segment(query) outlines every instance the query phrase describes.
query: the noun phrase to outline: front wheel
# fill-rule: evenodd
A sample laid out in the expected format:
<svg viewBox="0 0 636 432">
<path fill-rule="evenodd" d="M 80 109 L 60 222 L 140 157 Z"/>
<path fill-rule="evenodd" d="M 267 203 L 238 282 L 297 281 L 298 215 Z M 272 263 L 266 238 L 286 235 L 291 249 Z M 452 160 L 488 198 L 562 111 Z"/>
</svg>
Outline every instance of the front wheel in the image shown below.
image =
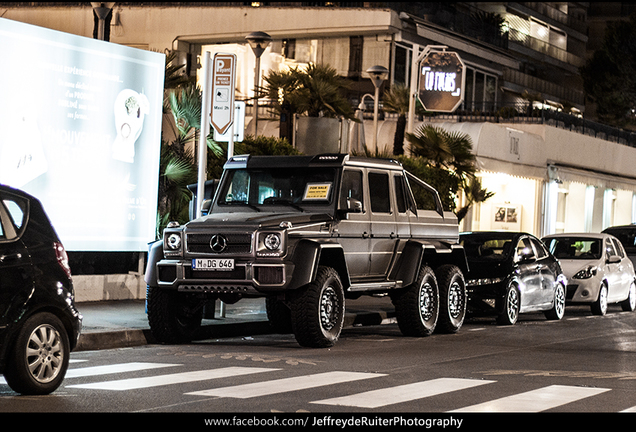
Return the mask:
<svg viewBox="0 0 636 432">
<path fill-rule="evenodd" d="M 413 284 L 405 288 L 394 294 L 392 298 L 395 310 L 398 326 L 403 335 L 419 337 L 432 335 L 436 327 L 439 315 L 439 291 L 437 281 L 434 273 L 429 267 L 423 266 L 420 271 L 416 280 Z"/>
<path fill-rule="evenodd" d="M 503 325 L 514 325 L 517 321 L 519 317 L 520 307 L 520 299 L 519 292 L 514 284 L 509 284 L 503 298 L 503 304 L 500 309 L 501 311 L 497 318 L 497 323 Z"/>
<path fill-rule="evenodd" d="M 552 320 L 560 320 L 563 318 L 565 311 L 565 289 L 562 284 L 558 283 L 555 289 L 553 307 L 549 310 L 545 312 L 546 318 Z"/>
<path fill-rule="evenodd" d="M 4 375 L 7 382 L 12 389 L 20 394 L 37 395 L 48 394 L 56 390 L 64 379 L 69 362 L 70 352 L 70 346 L 67 333 L 61 321 L 54 315 L 50 313 L 39 313 L 27 319 L 18 334 L 8 359 Z"/>
<path fill-rule="evenodd" d="M 636 286 L 634 282 L 633 281 L 630 285 L 628 298 L 622 302 L 621 303 L 622 310 L 630 312 L 635 310 L 636 308 Z"/>
<path fill-rule="evenodd" d="M 608 300 L 607 296 L 608 296 L 607 286 L 603 283 L 600 287 L 598 297 L 597 299 L 591 306 L 592 313 L 596 315 L 605 315 L 607 311 L 608 305 Z"/>
<path fill-rule="evenodd" d="M 191 341 L 195 336 L 201 325 L 203 314 L 203 304 L 191 294 L 181 293 L 175 291 L 153 287 L 149 287 L 147 293 L 148 320 L 152 335 L 158 342 L 171 344 L 186 343 Z"/>
<path fill-rule="evenodd" d="M 339 275 L 333 268 L 320 266 L 314 281 L 299 289 L 295 294 L 291 303 L 291 310 L 292 328 L 297 342 L 302 346 L 306 347 L 321 348 L 333 346 L 338 339 L 344 323 L 345 305 L 344 290 Z"/>
<path fill-rule="evenodd" d="M 439 321 L 436 327 L 436 331 L 447 333 L 456 333 L 461 327 L 464 321 L 466 314 L 466 307 L 467 297 L 465 283 L 463 275 L 460 269 L 454 265 L 441 265 L 435 272 L 436 277 L 439 289 L 440 307 Z"/>
</svg>

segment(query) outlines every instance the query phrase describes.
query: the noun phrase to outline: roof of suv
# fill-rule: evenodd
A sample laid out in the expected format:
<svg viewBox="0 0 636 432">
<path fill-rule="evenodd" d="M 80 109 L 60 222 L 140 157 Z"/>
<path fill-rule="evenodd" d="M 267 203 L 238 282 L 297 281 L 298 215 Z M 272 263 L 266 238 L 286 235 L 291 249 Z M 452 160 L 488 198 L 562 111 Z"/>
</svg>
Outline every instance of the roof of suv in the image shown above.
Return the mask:
<svg viewBox="0 0 636 432">
<path fill-rule="evenodd" d="M 287 155 L 283 156 L 255 155 L 239 155 L 231 157 L 224 167 L 229 169 L 252 168 L 270 168 L 273 166 L 284 168 L 321 167 L 340 167 L 344 165 L 359 165 L 371 166 L 388 169 L 402 169 L 401 164 L 397 160 L 363 157 L 353 157 L 346 154 L 323 154 L 310 156 L 302 155 Z"/>
</svg>

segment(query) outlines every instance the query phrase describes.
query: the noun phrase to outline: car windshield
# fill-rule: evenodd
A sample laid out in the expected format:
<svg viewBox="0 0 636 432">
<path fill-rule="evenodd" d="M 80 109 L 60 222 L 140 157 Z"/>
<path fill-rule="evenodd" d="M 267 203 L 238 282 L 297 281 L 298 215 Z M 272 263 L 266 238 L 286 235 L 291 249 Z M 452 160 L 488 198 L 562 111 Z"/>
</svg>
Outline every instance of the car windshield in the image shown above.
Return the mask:
<svg viewBox="0 0 636 432">
<path fill-rule="evenodd" d="M 288 206 L 302 212 L 306 206 L 331 204 L 333 198 L 336 173 L 335 169 L 300 168 L 239 169 L 228 171 L 226 179 L 219 194 L 218 205 L 223 206 L 229 206 L 233 205 L 246 206 L 254 210 L 265 210 L 269 206 Z"/>
<path fill-rule="evenodd" d="M 548 238 L 544 240 L 550 251 L 557 259 L 578 259 L 583 260 L 600 259 L 602 255 L 602 243 L 601 239 L 596 239 L 572 237 Z"/>
<path fill-rule="evenodd" d="M 503 261 L 508 257 L 513 249 L 513 245 L 512 238 L 506 237 L 495 238 L 484 236 L 462 236 L 460 242 L 463 245 L 467 258 L 472 261 Z"/>
</svg>

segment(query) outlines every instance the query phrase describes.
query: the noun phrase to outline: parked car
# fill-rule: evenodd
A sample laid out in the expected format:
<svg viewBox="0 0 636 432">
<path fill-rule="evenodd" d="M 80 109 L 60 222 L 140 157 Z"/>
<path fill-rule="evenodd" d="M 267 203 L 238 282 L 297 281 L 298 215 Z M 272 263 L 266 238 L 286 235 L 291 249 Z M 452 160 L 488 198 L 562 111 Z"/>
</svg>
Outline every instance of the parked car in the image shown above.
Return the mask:
<svg viewBox="0 0 636 432">
<path fill-rule="evenodd" d="M 520 313 L 543 311 L 547 318 L 558 320 L 564 317 L 567 280 L 558 261 L 538 238 L 528 233 L 503 231 L 505 232 L 473 232 L 460 234 L 460 242 L 464 247 L 469 267 L 466 279 L 468 295 L 468 311 L 470 315 L 495 315 L 499 324 L 511 325 L 516 323 Z"/>
<path fill-rule="evenodd" d="M 636 266 L 636 224 L 629 225 L 625 225 L 610 227 L 601 232 L 609 234 L 617 238 L 624 248 L 626 253 L 634 265 Z"/>
<path fill-rule="evenodd" d="M 21 394 L 47 394 L 57 389 L 63 380 L 68 366 L 70 353 L 76 346 L 81 329 L 82 317 L 74 305 L 74 293 L 71 274 L 66 253 L 40 202 L 36 198 L 14 188 L 0 185 L 0 371 L 12 389 Z"/>
<path fill-rule="evenodd" d="M 590 303 L 593 314 L 604 315 L 607 311 L 607 305 L 613 303 L 620 303 L 624 311 L 633 311 L 636 306 L 636 291 L 634 266 L 618 239 L 608 233 L 581 233 L 579 234 L 562 234 L 546 236 L 543 240 L 550 250 L 559 260 L 569 281 L 566 299 L 567 303 L 578 304 Z"/>
</svg>

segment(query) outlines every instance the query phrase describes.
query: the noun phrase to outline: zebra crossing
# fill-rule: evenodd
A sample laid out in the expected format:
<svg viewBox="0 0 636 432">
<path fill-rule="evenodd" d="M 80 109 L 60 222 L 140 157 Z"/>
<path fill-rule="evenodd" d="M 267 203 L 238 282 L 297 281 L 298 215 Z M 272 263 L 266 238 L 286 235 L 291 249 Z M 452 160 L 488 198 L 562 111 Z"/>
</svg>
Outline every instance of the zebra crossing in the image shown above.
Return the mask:
<svg viewBox="0 0 636 432">
<path fill-rule="evenodd" d="M 185 365 L 175 363 L 132 362 L 102 366 L 70 367 L 62 387 L 66 389 L 83 389 L 109 391 L 127 391 L 186 383 L 200 382 L 205 389 L 183 394 L 204 397 L 246 399 L 310 389 L 384 377 L 389 374 L 345 371 L 334 371 L 267 380 L 267 374 L 284 370 L 280 368 L 234 366 L 182 372 L 177 370 Z M 496 384 L 496 380 L 475 379 L 444 377 L 361 392 L 343 396 L 307 401 L 313 405 L 325 409 L 329 406 L 335 406 L 364 409 L 373 409 L 426 399 L 445 394 Z M 449 413 L 496 412 L 510 412 L 523 413 L 541 412 L 594 397 L 612 390 L 608 388 L 556 385 L 552 385 L 519 393 L 448 411 Z M 224 386 L 222 379 L 248 375 L 252 381 L 245 384 Z M 155 371 L 154 375 L 121 379 L 108 379 L 114 374 Z M 104 377 L 101 381 L 77 384 L 73 383 L 77 378 Z M 636 412 L 636 406 L 625 409 L 621 412 Z M 0 376 L 0 385 L 7 384 Z"/>
</svg>

